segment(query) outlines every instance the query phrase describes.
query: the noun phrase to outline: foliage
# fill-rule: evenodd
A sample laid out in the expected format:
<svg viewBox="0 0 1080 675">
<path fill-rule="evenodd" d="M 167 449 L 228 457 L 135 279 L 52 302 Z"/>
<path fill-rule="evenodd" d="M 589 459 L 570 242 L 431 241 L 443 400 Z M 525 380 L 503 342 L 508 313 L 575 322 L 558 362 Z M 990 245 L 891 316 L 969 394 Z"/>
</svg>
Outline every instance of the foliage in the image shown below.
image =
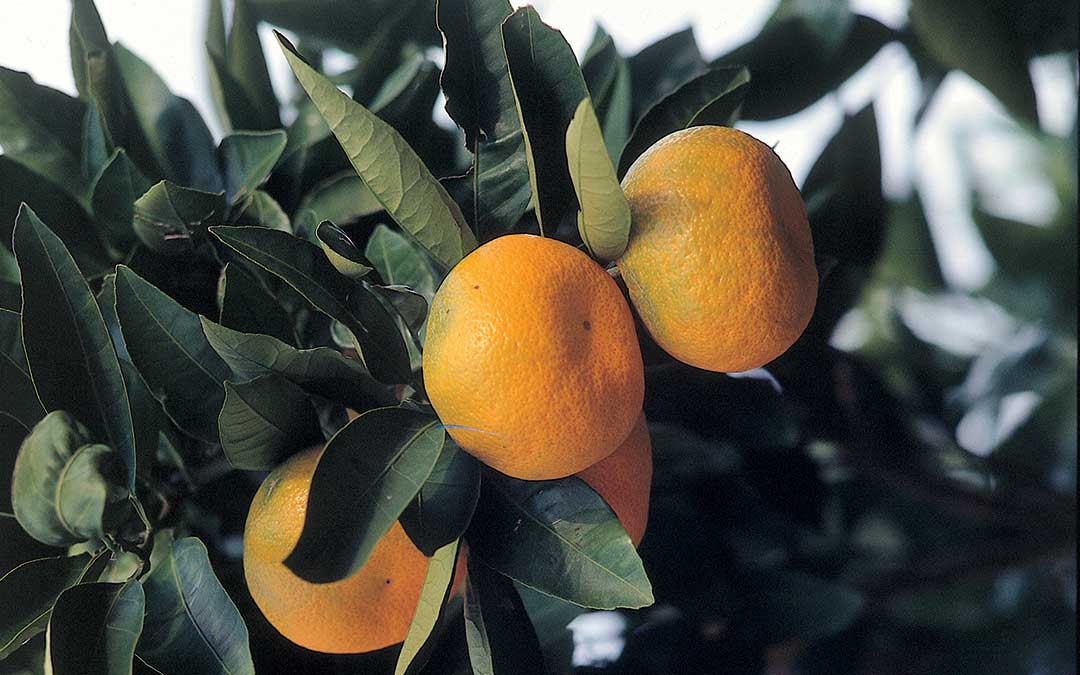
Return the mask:
<svg viewBox="0 0 1080 675">
<path fill-rule="evenodd" d="M 1076 51 L 1076 3 L 912 2 L 910 25 L 897 32 L 836 2 L 783 2 L 756 38 L 709 63 L 687 29 L 627 56 L 600 27 L 580 64 L 563 37 L 531 8 L 513 10 L 507 0 L 236 0 L 227 32 L 221 0 L 209 0 L 207 75 L 225 137 L 216 142 L 201 116 L 135 53 L 110 39 L 92 0 L 72 0 L 70 42 L 77 97 L 37 84 L 26 74 L 0 68 L 0 667 L 4 672 L 391 672 L 569 672 L 569 619 L 590 609 L 616 609 L 627 620 L 626 646 L 610 672 L 761 672 L 767 663 L 805 672 L 1066 672 L 1075 659 L 1076 319 L 1076 129 L 1064 140 L 1039 129 L 1028 62 L 1035 55 Z M 667 358 L 641 331 L 656 468 L 650 529 L 637 553 L 609 507 L 580 479 L 527 483 L 484 469 L 446 436 L 425 397 L 419 367 L 427 305 L 446 272 L 476 245 L 508 232 L 542 232 L 612 261 L 625 247 L 630 217 L 617 180 L 653 141 L 687 126 L 787 117 L 830 93 L 890 42 L 900 42 L 918 62 L 930 98 L 942 73 L 962 69 L 998 97 L 1019 124 L 1014 132 L 1041 148 L 1061 206 L 1051 225 L 1039 228 L 974 211 L 998 271 L 984 287 L 964 292 L 945 283 L 917 193 L 902 203 L 884 199 L 874 109 L 851 115 L 822 152 L 804 186 L 822 280 L 814 320 L 798 343 L 764 372 L 737 377 L 694 370 Z M 315 475 L 307 525 L 287 563 L 300 577 L 331 582 L 358 568 L 396 518 L 431 562 L 405 647 L 359 656 L 320 655 L 288 645 L 262 618 L 245 589 L 238 552 L 244 514 L 264 472 L 303 448 L 329 443 Z M 296 81 L 284 102 L 275 99 L 257 30 L 262 21 L 293 32 L 296 44 L 276 34 Z M 1005 329 L 960 346 L 924 329 L 955 316 L 958 307 L 1004 319 Z M 468 550 L 470 577 L 464 602 L 446 602 L 459 546 Z M 432 109 L 440 86 L 456 130 L 436 124 Z M 331 49 L 353 64 L 341 73 L 321 69 Z M 444 70 L 426 55 L 442 43 Z M 972 429 L 984 431 L 979 444 L 959 441 Z M 857 323 L 860 340 L 839 339 Z"/>
</svg>

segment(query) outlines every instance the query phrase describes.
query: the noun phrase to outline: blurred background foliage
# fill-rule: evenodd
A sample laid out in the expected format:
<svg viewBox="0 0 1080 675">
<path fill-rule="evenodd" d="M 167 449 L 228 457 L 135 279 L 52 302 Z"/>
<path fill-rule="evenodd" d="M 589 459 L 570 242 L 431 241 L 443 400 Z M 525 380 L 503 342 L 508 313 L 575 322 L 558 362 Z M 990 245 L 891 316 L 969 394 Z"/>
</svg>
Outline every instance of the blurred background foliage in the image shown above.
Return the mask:
<svg viewBox="0 0 1080 675">
<path fill-rule="evenodd" d="M 821 153 L 803 184 L 822 280 L 815 318 L 797 346 L 765 369 L 737 376 L 707 373 L 673 362 L 646 340 L 647 398 L 656 465 L 650 527 L 640 549 L 658 604 L 637 612 L 587 613 L 536 593 L 522 592 L 553 672 L 608 673 L 1071 673 L 1076 664 L 1077 130 L 1061 137 L 1042 128 L 1029 64 L 1034 57 L 1066 53 L 1072 68 L 1070 98 L 1076 98 L 1077 4 L 1066 0 L 1029 3 L 913 0 L 906 25 L 895 29 L 851 10 L 846 2 L 782 2 L 758 36 L 710 63 L 747 65 L 751 76 L 742 119 L 763 122 L 793 116 L 836 90 L 888 44 L 900 44 L 918 64 L 925 112 L 948 73 L 961 71 L 987 89 L 1009 114 L 1001 129 L 1032 158 L 1025 170 L 1053 187 L 1051 216 L 1038 225 L 1001 216 L 973 175 L 961 176 L 980 237 L 993 259 L 992 274 L 974 287 L 952 283 L 917 189 L 900 201 L 883 194 L 879 129 L 872 104 L 850 115 Z M 462 139 L 437 116 L 441 44 L 431 0 L 248 0 L 246 21 L 264 20 L 294 34 L 303 55 L 398 130 L 457 198 L 468 158 Z M 284 220 L 311 237 L 318 222 L 330 218 L 361 243 L 386 219 L 350 172 L 348 160 L 298 86 L 279 114 L 267 73 L 246 70 L 242 30 L 227 35 L 220 4 L 211 3 L 208 45 L 212 89 L 223 129 L 276 129 L 285 121 L 288 142 L 266 187 L 266 211 L 232 214 L 232 222 Z M 188 521 L 208 545 L 215 569 L 247 620 L 258 673 L 351 673 L 393 668 L 395 651 L 352 657 L 312 654 L 281 639 L 254 607 L 242 580 L 239 537 L 259 476 L 230 470 L 209 459 L 186 479 L 204 486 L 186 502 Z M 688 29 L 632 54 L 622 54 L 600 29 L 582 64 L 602 116 L 611 104 L 628 106 L 622 134 L 656 101 L 709 66 Z M 124 144 L 135 163 L 152 166 L 181 185 L 208 190 L 218 175 L 205 124 L 151 72 L 133 60 L 108 66 L 129 70 L 168 111 L 158 121 L 183 131 L 161 136 L 189 141 L 168 149 L 136 136 Z M 0 234 L 8 242 L 19 201 L 28 201 L 46 223 L 69 225 L 61 237 L 77 239 L 95 213 L 91 195 L 45 183 L 9 141 L 0 157 Z M 197 240 L 195 255 L 176 259 L 142 246 L 125 262 L 192 310 L 216 316 L 216 270 L 209 240 Z M 0 106 L 49 105 L 57 138 L 68 148 L 94 147 L 82 133 L 85 109 L 68 97 L 30 102 L 31 88 L 11 70 L 0 79 Z M 458 621 L 443 639 L 426 673 L 468 672 L 467 657 Z M 8 519 L 0 518 L 3 570 L 36 546 Z M 106 245 L 80 246 L 82 270 L 92 279 L 116 260 Z M 629 101 L 610 103 L 610 88 L 621 72 L 628 75 Z M 3 665 L 35 671 L 36 650 L 23 650 Z M 18 280 L 10 253 L 0 246 L 0 280 Z"/>
</svg>

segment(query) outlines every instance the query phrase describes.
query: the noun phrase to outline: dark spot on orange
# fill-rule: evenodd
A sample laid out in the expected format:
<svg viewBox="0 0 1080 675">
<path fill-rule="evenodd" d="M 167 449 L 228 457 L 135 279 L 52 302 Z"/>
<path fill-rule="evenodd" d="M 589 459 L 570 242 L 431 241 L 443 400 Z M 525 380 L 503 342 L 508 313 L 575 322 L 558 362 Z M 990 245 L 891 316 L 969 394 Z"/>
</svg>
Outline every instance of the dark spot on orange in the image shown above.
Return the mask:
<svg viewBox="0 0 1080 675">
<path fill-rule="evenodd" d="M 591 326 L 590 321 L 587 320 L 583 321 L 583 326 L 586 331 L 587 331 L 591 330 Z"/>
<path fill-rule="evenodd" d="M 481 287 L 478 285 L 474 285 L 473 287 L 474 289 L 478 289 Z"/>
<path fill-rule="evenodd" d="M 386 578 L 385 583 L 387 585 L 391 584 L 391 580 Z"/>
</svg>

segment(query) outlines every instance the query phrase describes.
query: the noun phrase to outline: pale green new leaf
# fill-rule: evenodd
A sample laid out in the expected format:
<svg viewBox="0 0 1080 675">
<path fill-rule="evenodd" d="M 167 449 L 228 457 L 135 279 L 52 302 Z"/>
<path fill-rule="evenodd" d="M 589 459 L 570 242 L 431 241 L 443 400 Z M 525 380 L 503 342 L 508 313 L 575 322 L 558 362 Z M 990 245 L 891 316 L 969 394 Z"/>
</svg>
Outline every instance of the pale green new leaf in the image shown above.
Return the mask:
<svg viewBox="0 0 1080 675">
<path fill-rule="evenodd" d="M 455 540 L 436 550 L 430 558 L 414 613 L 395 667 L 394 675 L 403 675 L 420 671 L 428 659 L 432 645 L 431 639 L 436 626 L 447 605 L 447 599 L 451 591 L 460 544 L 460 540 Z"/>
<path fill-rule="evenodd" d="M 631 218 L 630 207 L 623 193 L 610 157 L 605 146 L 600 126 L 592 106 L 591 98 L 586 96 L 579 104 L 566 132 L 566 151 L 570 174 L 579 206 L 577 219 L 580 236 L 593 256 L 605 261 L 616 260 L 625 249 L 628 242 Z"/>
</svg>

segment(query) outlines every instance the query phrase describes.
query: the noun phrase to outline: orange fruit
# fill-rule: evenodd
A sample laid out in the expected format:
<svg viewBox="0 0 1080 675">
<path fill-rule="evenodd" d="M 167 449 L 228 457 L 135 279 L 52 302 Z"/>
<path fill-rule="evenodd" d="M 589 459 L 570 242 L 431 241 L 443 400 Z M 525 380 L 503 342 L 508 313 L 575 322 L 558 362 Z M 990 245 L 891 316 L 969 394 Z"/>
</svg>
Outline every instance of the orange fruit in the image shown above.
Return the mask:
<svg viewBox="0 0 1080 675">
<path fill-rule="evenodd" d="M 672 133 L 653 145 L 633 163 L 621 183 L 631 207 L 632 225 L 628 247 L 617 263 L 634 306 L 655 341 L 674 358 L 699 368 L 721 372 L 743 371 L 762 366 L 787 350 L 806 328 L 815 307 L 818 283 L 811 234 L 802 199 L 785 165 L 767 145 L 736 129 L 703 125 Z"/>
<path fill-rule="evenodd" d="M 640 412 L 644 390 L 642 362 L 630 309 L 611 276 L 583 252 L 553 239 L 518 234 L 500 237 L 473 251 L 451 270 L 433 298 L 428 316 L 423 362 L 424 385 L 431 403 L 454 441 L 479 459 L 502 473 L 528 481 L 569 476 L 612 454 L 630 432 Z"/>
<path fill-rule="evenodd" d="M 631 433 L 618 449 L 610 456 L 577 474 L 603 498 L 615 513 L 635 546 L 639 544 L 645 532 L 648 518 L 652 473 L 652 454 L 650 438 L 644 414 L 641 414 Z"/>
<path fill-rule="evenodd" d="M 282 562 L 296 544 L 303 526 L 311 480 L 322 449 L 315 447 L 296 454 L 268 475 L 253 500 L 245 526 L 243 566 L 247 585 L 255 602 L 269 622 L 290 641 L 312 650 L 330 653 L 360 653 L 379 649 L 402 641 L 410 625 L 429 560 L 413 545 L 398 521 L 384 535 L 363 567 L 350 577 L 336 582 L 321 584 L 310 583 L 296 576 Z M 460 584 L 465 559 L 459 558 L 455 585 Z"/>
</svg>

